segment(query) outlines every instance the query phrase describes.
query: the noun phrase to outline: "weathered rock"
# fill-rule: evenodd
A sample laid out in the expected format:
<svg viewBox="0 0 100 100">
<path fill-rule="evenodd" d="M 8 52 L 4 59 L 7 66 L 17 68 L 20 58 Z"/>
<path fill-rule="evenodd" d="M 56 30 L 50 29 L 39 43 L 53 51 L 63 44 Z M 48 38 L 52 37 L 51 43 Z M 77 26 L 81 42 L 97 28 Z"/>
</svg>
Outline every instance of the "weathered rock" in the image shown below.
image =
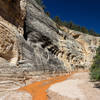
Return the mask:
<svg viewBox="0 0 100 100">
<path fill-rule="evenodd" d="M 28 0 L 27 3 L 27 7 L 26 7 L 27 12 L 25 24 L 25 36 L 27 40 L 27 42 L 33 49 L 34 47 L 35 54 L 37 54 L 41 60 L 40 60 L 38 59 L 39 62 L 42 61 L 45 66 L 47 64 L 49 67 L 50 63 L 46 64 L 47 60 L 49 61 L 49 59 L 43 57 L 44 54 L 46 55 L 47 54 L 48 56 L 48 54 L 52 56 L 52 62 L 54 61 L 53 58 L 58 58 L 57 62 L 62 62 L 64 63 L 59 65 L 62 66 L 59 68 L 63 68 L 66 67 L 68 72 L 69 71 L 74 70 L 78 68 L 82 68 L 87 67 L 88 69 L 91 65 L 96 52 L 96 48 L 100 45 L 100 41 L 99 43 L 100 38 L 98 37 L 91 36 L 86 34 L 68 29 L 64 27 L 60 27 L 56 26 L 56 25 L 49 17 L 45 15 L 43 9 L 34 1 L 36 0 Z M 55 67 L 55 62 L 53 64 Z M 57 67 L 58 63 L 56 66 Z M 42 52 L 41 51 L 42 49 Z M 46 54 L 45 53 L 46 51 Z"/>
<path fill-rule="evenodd" d="M 100 44 L 100 37 L 96 37 L 82 33 L 68 29 L 65 27 L 58 27 L 55 22 L 54 22 L 46 15 L 41 7 L 37 4 L 35 0 L 0 0 L 0 58 L 0 86 L 4 88 L 2 88 L 1 92 L 6 91 L 6 87 L 5 89 L 4 87 L 8 86 L 7 88 L 11 90 L 15 85 L 16 81 L 17 83 L 16 87 L 20 87 L 24 85 L 25 85 L 25 80 L 28 79 L 38 72 L 44 73 L 45 72 L 52 73 L 57 72 L 61 72 L 72 71 L 79 68 L 89 68 L 91 65 L 94 57 L 96 53 L 96 49 Z M 24 37 L 23 35 L 24 32 Z"/>
<path fill-rule="evenodd" d="M 26 61 L 30 61 L 30 65 L 34 67 L 35 69 L 36 70 L 51 71 L 49 72 L 54 71 L 64 71 L 65 69 L 64 65 L 62 64 L 64 63 L 59 60 L 58 60 L 57 56 L 55 56 L 52 52 L 52 51 L 47 50 L 52 47 L 53 48 L 57 49 L 58 51 L 57 42 L 58 44 L 58 40 L 57 36 L 58 38 L 57 32 L 58 30 L 55 23 L 48 17 L 45 15 L 43 9 L 38 5 L 37 4 L 35 1 L 36 0 L 27 0 L 26 4 L 26 9 L 27 13 L 25 23 L 25 31 L 24 35 L 27 41 L 27 47 L 25 43 L 25 45 L 23 45 L 23 59 L 27 60 Z M 22 66 L 26 66 L 25 62 L 21 65 Z"/>
<path fill-rule="evenodd" d="M 69 66 L 72 69 L 83 68 L 87 68 L 91 67 L 91 65 L 93 62 L 93 57 L 94 57 L 96 53 L 96 49 L 97 49 L 99 45 L 100 47 L 100 37 L 97 37 L 93 36 L 83 33 L 68 29 L 69 28 L 61 27 L 61 29 L 63 29 L 67 34 L 68 35 L 72 36 L 72 39 L 67 37 L 66 39 L 61 38 L 60 41 L 62 42 L 59 42 L 61 47 L 63 48 L 61 49 L 65 52 L 64 53 L 62 58 L 60 54 L 60 59 L 61 59 L 65 62 L 66 62 L 65 64 Z"/>
<path fill-rule="evenodd" d="M 68 29 L 64 27 L 59 27 L 59 29 L 58 28 L 54 22 L 47 16 L 45 14 L 43 10 L 35 1 L 36 0 L 29 0 L 25 1 L 25 0 L 20 1 L 20 5 L 19 6 L 19 0 L 18 1 L 18 2 L 15 2 L 19 8 L 17 10 L 18 14 L 25 16 L 25 10 L 27 13 L 25 23 L 22 18 L 21 21 L 21 23 L 24 23 L 24 30 L 25 30 L 24 34 L 25 40 L 23 37 L 19 32 L 18 27 L 17 29 L 17 24 L 10 22 L 13 20 L 9 20 L 9 16 L 11 16 L 12 15 L 8 15 L 8 19 L 0 26 L 5 25 L 4 29 L 5 31 L 9 29 L 9 30 L 8 34 L 11 34 L 11 36 L 9 35 L 9 37 L 10 41 L 14 41 L 15 46 L 13 45 L 12 44 L 11 48 L 15 47 L 15 49 L 11 51 L 10 48 L 11 43 L 9 46 L 9 47 L 8 51 L 4 54 L 1 53 L 2 57 L 12 62 L 16 63 L 18 60 L 19 58 L 18 66 L 22 68 L 22 69 L 25 68 L 27 69 L 25 70 L 32 69 L 31 71 L 56 71 L 61 71 L 68 70 L 66 71 L 73 70 L 76 68 L 83 67 L 81 68 L 88 67 L 92 64 L 93 59 L 94 55 L 95 57 L 96 49 L 99 45 L 99 38 L 97 37 L 92 36 L 88 35 Z M 2 7 L 3 11 L 8 10 L 13 8 L 8 7 L 11 2 L 6 4 L 8 8 L 3 8 Z M 15 18 L 11 17 L 15 20 L 17 20 L 16 16 Z M 24 15 L 20 12 L 24 11 Z M 4 4 L 7 3 L 1 0 Z M 9 52 L 13 53 L 14 54 L 10 54 Z M 60 30 L 61 29 L 65 30 L 64 31 Z M 10 11 L 13 13 L 13 10 Z M 25 9 L 25 5 L 26 7 L 26 11 Z M 1 12 L 1 16 L 3 16 L 2 14 Z M 4 24 L 7 23 L 6 25 Z M 20 24 L 18 25 L 21 26 Z M 4 37 L 3 40 L 4 42 Z M 17 35 L 17 39 L 16 37 Z M 14 38 L 15 36 L 15 40 Z"/>
<path fill-rule="evenodd" d="M 19 57 L 18 48 L 19 50 L 18 45 L 18 39 L 16 37 L 17 34 L 23 34 L 24 30 L 23 32 L 24 20 L 26 14 L 25 3 L 24 1 L 26 0 L 15 0 L 17 1 L 11 0 L 0 0 L 0 56 L 4 58 L 10 62 L 12 66 L 13 65 L 16 65 L 19 58 L 18 55 Z"/>
<path fill-rule="evenodd" d="M 6 95 L 0 97 L 2 98 L 0 100 L 32 100 L 32 97 L 29 93 L 20 91 L 14 91 L 12 92 L 6 92 Z"/>
<path fill-rule="evenodd" d="M 7 21 L 5 21 L 1 16 L 0 18 L 0 56 L 4 58 L 10 62 L 11 64 L 16 65 L 17 63 L 18 57 L 18 53 L 17 40 L 15 30 L 16 29 L 12 27 L 14 26 L 12 25 Z"/>
<path fill-rule="evenodd" d="M 9 41 L 13 41 L 15 41 L 12 43 L 16 44 L 15 47 L 14 51 L 9 48 L 14 48 L 14 45 L 10 46 L 11 45 L 10 42 L 7 43 L 10 44 L 7 48 L 9 47 L 8 51 L 4 54 L 1 50 L 1 56 L 7 60 L 10 61 L 12 60 L 12 62 L 17 63 L 19 67 L 17 71 L 19 71 L 23 73 L 24 70 L 27 70 L 28 72 L 37 71 L 52 71 L 58 72 L 56 71 L 61 71 L 68 70 L 66 71 L 72 70 L 76 69 L 74 68 L 82 67 L 82 68 L 90 66 L 94 56 L 95 56 L 96 49 L 99 45 L 99 38 L 97 37 L 92 36 L 88 35 L 82 33 L 67 29 L 68 28 L 63 27 L 59 27 L 59 30 L 58 28 L 54 22 L 47 16 L 45 14 L 43 10 L 35 1 L 36 0 L 29 0 L 25 1 L 25 0 L 20 1 L 20 6 L 19 4 L 19 0 L 15 2 L 19 8 L 17 10 L 18 14 L 25 16 L 25 11 L 28 11 L 27 12 L 25 23 L 22 18 L 20 23 L 24 23 L 24 30 L 25 30 L 24 34 L 25 40 L 23 37 L 20 33 L 18 27 L 16 23 L 12 23 L 12 21 L 17 19 L 16 17 L 12 17 L 13 19 L 14 20 L 9 20 L 9 16 L 11 16 L 12 15 L 8 15 L 8 18 L 3 19 L 4 21 L 1 20 L 1 27 L 4 26 L 5 33 L 8 34 L 9 34 Z M 2 11 L 6 11 L 3 13 L 7 14 L 6 10 L 12 9 L 11 12 L 12 13 L 13 13 L 13 9 L 9 7 L 9 4 L 12 2 L 5 2 L 1 0 L 1 2 L 7 5 L 7 8 L 2 8 Z M 20 12 L 24 11 L 24 15 Z M 23 28 L 21 25 L 19 23 L 19 27 L 20 26 Z M 4 38 L 1 39 L 6 42 L 4 39 Z M 1 16 L 3 16 L 2 14 L 1 12 Z M 9 30 L 8 32 L 5 30 Z M 5 36 L 7 37 L 8 38 L 6 34 Z M 8 53 L 11 52 L 12 54 Z M 13 15 L 15 16 L 17 14 Z M 64 31 L 62 31 L 63 28 Z M 2 36 L 2 35 L 0 36 L 1 38 Z M 2 51 L 4 49 L 3 47 Z M 2 28 L 1 31 L 2 33 Z M 26 6 L 26 10 L 25 9 Z M 19 58 L 19 62 L 18 60 Z"/>
<path fill-rule="evenodd" d="M 26 11 L 25 10 L 25 0 L 0 0 L 0 16 L 1 16 L 6 20 L 18 27 L 21 26 L 19 27 L 23 27 L 24 23 L 24 19 Z"/>
</svg>

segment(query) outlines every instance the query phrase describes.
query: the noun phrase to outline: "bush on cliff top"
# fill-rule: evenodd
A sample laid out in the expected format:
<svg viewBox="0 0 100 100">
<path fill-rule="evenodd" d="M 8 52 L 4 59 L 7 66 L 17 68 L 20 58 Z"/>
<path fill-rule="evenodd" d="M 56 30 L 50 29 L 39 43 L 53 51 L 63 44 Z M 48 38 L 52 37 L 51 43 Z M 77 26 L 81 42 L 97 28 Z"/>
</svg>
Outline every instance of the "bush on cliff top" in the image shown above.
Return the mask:
<svg viewBox="0 0 100 100">
<path fill-rule="evenodd" d="M 61 20 L 59 16 L 55 16 L 53 19 L 58 25 L 68 27 L 70 29 L 77 31 L 83 32 L 83 33 L 92 35 L 96 36 L 100 36 L 100 34 L 96 33 L 93 29 L 88 30 L 87 28 L 82 26 L 82 27 L 79 25 L 74 24 L 72 21 L 68 22 L 64 21 Z M 43 0 L 36 0 L 37 3 L 44 9 L 45 9 L 45 4 L 44 6 Z M 48 11 L 46 11 L 45 14 L 50 17 L 50 12 Z"/>
<path fill-rule="evenodd" d="M 68 27 L 68 28 L 73 30 L 82 32 L 86 34 L 88 34 L 96 36 L 100 36 L 100 34 L 98 34 L 92 29 L 88 30 L 87 28 L 82 26 L 82 27 L 73 23 L 72 21 L 68 22 L 64 21 L 61 20 L 59 16 L 55 16 L 53 19 L 58 25 Z"/>
<path fill-rule="evenodd" d="M 94 58 L 94 62 L 91 68 L 90 67 L 90 71 L 91 73 L 90 72 L 91 78 L 91 80 L 98 81 L 100 81 L 100 46 L 97 50 L 96 56 Z"/>
</svg>

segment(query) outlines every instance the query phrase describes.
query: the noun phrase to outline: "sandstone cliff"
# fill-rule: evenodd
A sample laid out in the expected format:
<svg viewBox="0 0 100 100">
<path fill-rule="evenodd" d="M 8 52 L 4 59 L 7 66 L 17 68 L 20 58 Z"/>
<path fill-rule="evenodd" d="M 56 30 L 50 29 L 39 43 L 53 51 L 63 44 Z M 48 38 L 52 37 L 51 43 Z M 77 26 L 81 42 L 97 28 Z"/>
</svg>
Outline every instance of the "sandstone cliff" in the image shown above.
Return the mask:
<svg viewBox="0 0 100 100">
<path fill-rule="evenodd" d="M 24 81 L 25 76 L 31 76 L 35 74 L 33 73 L 44 72 L 50 72 L 48 73 L 55 72 L 63 72 L 72 71 L 78 68 L 89 68 L 91 65 L 96 52 L 96 48 L 100 45 L 100 37 L 96 37 L 82 33 L 68 29 L 68 28 L 61 26 L 58 27 L 55 22 L 54 22 L 46 15 L 41 7 L 37 4 L 35 0 L 0 0 L 0 58 L 1 65 L 0 63 L 0 77 L 1 81 L 7 81 L 11 80 L 11 87 L 14 81 L 15 82 L 21 82 L 20 86 L 21 86 L 23 79 Z M 10 82 L 6 82 L 7 85 Z"/>
<path fill-rule="evenodd" d="M 26 6 L 27 12 L 25 24 L 26 31 L 25 34 L 27 41 L 27 42 L 34 50 L 36 55 L 38 51 L 39 56 L 38 54 L 39 58 L 38 61 L 42 61 L 45 66 L 47 64 L 49 67 L 51 63 L 52 63 L 54 64 L 50 66 L 54 66 L 53 69 L 56 65 L 56 67 L 60 64 L 54 65 L 57 63 L 55 62 L 53 63 L 54 60 L 52 59 L 57 58 L 56 59 L 58 58 L 58 61 L 56 60 L 57 62 L 63 61 L 62 62 L 63 64 L 59 66 L 62 68 L 64 63 L 64 67 L 67 71 L 72 70 L 73 70 L 77 67 L 90 67 L 94 56 L 96 51 L 95 51 L 98 46 L 99 46 L 100 42 L 99 43 L 100 38 L 92 36 L 82 33 L 67 29 L 68 28 L 62 27 L 57 27 L 57 26 L 49 17 L 45 15 L 43 9 L 36 4 L 35 0 L 28 0 L 27 3 L 27 8 Z M 48 56 L 48 59 L 47 57 L 45 61 L 44 59 L 44 54 Z M 50 61 L 51 59 L 53 60 L 52 61 Z M 51 67 L 48 68 L 52 69 L 51 68 Z M 50 63 L 48 63 L 49 61 Z M 42 60 L 39 60 L 40 59 Z"/>
</svg>

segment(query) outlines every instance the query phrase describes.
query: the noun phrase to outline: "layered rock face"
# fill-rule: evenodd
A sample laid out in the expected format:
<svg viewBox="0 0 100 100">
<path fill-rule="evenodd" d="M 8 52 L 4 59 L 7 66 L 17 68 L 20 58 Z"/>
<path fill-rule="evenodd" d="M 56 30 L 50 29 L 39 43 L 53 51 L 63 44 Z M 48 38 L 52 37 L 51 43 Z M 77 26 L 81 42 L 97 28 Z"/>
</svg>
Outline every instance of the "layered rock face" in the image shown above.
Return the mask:
<svg viewBox="0 0 100 100">
<path fill-rule="evenodd" d="M 17 41 L 16 37 L 15 28 L 13 29 L 12 27 L 14 26 L 12 25 L 1 17 L 0 18 L 0 56 L 4 58 L 10 62 L 11 64 L 16 65 L 17 64 L 18 56 L 18 52 Z"/>
<path fill-rule="evenodd" d="M 56 25 L 56 23 L 51 20 L 44 12 L 42 8 L 37 4 L 35 0 L 0 0 L 0 58 L 0 64 L 1 62 L 0 66 L 0 78 L 1 82 L 0 87 L 4 86 L 3 83 L 9 88 L 14 86 L 15 87 L 15 83 L 17 84 L 16 86 L 19 88 L 18 86 L 22 86 L 25 81 L 26 77 L 30 78 L 31 77 L 35 74 L 42 72 L 47 72 L 51 73 L 56 72 L 65 72 L 72 71 L 78 68 L 89 68 L 91 65 L 94 57 L 96 53 L 96 49 L 100 44 L 100 37 L 96 37 L 82 33 L 68 29 L 65 27 L 61 27 Z M 6 90 L 5 89 L 4 87 L 1 91 L 2 91 Z"/>
<path fill-rule="evenodd" d="M 27 52 L 26 54 L 25 52 L 23 56 L 27 58 L 23 58 L 29 60 L 30 60 L 32 65 L 37 70 L 44 70 L 44 71 L 46 70 L 51 72 L 54 71 L 59 71 L 63 70 L 62 71 L 66 69 L 66 67 L 64 67 L 63 62 L 59 60 L 57 56 L 53 53 L 56 52 L 58 49 L 58 43 L 59 35 L 57 34 L 58 30 L 58 28 L 57 28 L 55 23 L 48 17 L 45 15 L 43 9 L 34 1 L 36 0 L 27 0 L 27 8 L 26 6 L 27 13 L 25 23 L 25 33 L 24 35 L 28 44 L 32 49 L 33 47 L 33 49 L 27 56 Z"/>
<path fill-rule="evenodd" d="M 3 97 L 2 93 L 4 93 L 8 91 L 14 90 L 23 85 L 22 81 L 24 78 L 24 76 L 22 72 L 24 72 L 21 69 L 17 68 L 18 60 L 20 60 L 21 56 L 20 49 L 21 51 L 20 46 L 22 45 L 19 45 L 19 38 L 18 40 L 17 36 L 22 36 L 22 35 L 24 32 L 23 33 L 24 18 L 26 12 L 25 9 L 21 9 L 24 7 L 21 7 L 23 4 L 25 3 L 20 0 L 0 0 L 0 91 L 1 89 L 0 93 L 0 97 L 2 95 Z M 21 83 L 20 85 L 20 81 L 21 79 Z M 21 6 L 19 5 L 21 4 Z M 24 13 L 21 13 L 22 12 Z"/>
<path fill-rule="evenodd" d="M 64 33 L 65 31 L 67 35 L 71 36 L 71 38 L 68 38 L 68 36 L 65 40 L 65 38 L 61 38 L 59 43 L 64 53 L 59 55 L 59 57 L 63 62 L 64 60 L 65 66 L 68 66 L 70 70 L 74 70 L 78 68 L 88 68 L 86 69 L 90 68 L 93 62 L 93 57 L 94 57 L 96 53 L 96 49 L 97 49 L 99 45 L 100 47 L 100 37 L 96 37 L 86 34 L 72 30 L 69 29 L 65 27 L 60 27 L 62 31 L 63 29 Z"/>
<path fill-rule="evenodd" d="M 55 24 L 52 20 L 45 15 L 41 7 L 38 6 L 35 1 L 29 2 L 31 1 L 20 0 L 20 2 L 19 4 L 19 0 L 16 0 L 15 2 L 12 0 L 8 0 L 6 1 L 0 0 L 1 9 L 0 16 L 0 63 L 1 61 L 0 68 L 0 84 L 1 90 L 0 94 L 5 93 L 5 91 L 9 91 L 14 90 L 24 85 L 25 85 L 25 80 L 28 79 L 32 78 L 32 76 L 46 72 L 54 72 L 65 71 L 65 68 L 63 62 L 58 59 L 57 57 L 47 50 L 42 47 L 42 42 L 46 44 L 50 42 L 50 45 L 53 37 L 56 45 L 56 38 L 53 34 L 50 39 L 44 35 L 42 34 L 46 34 L 45 31 L 40 33 L 40 32 L 34 30 L 34 25 L 31 32 L 29 26 L 33 24 L 28 23 L 28 17 L 26 17 L 26 22 L 24 22 L 26 11 L 27 10 L 27 16 L 29 16 L 29 14 L 34 12 L 28 12 L 29 7 L 33 6 L 35 4 L 40 10 L 41 8 L 40 13 L 42 12 L 42 15 L 50 21 L 52 27 L 53 24 Z M 17 6 L 19 10 L 17 10 L 16 11 L 16 7 L 12 7 L 15 5 Z M 10 11 L 11 15 L 7 14 L 9 10 L 10 9 L 12 9 Z M 29 18 L 30 22 L 34 22 L 34 20 L 30 20 L 30 17 Z M 26 8 L 26 2 L 27 4 L 27 9 L 24 8 Z M 17 17 L 17 12 L 19 17 Z M 14 11 L 15 13 L 13 16 Z M 33 16 L 32 16 L 33 18 L 35 17 Z M 46 27 L 49 28 L 49 26 Z M 24 28 L 25 32 L 23 30 Z M 27 26 L 28 24 L 28 28 Z M 25 36 L 25 40 L 24 38 Z"/>
<path fill-rule="evenodd" d="M 51 72 L 56 71 L 54 72 L 61 71 L 71 71 L 77 68 L 81 68 L 88 67 L 88 69 L 91 65 L 96 52 L 96 48 L 100 45 L 100 38 L 98 37 L 91 36 L 86 34 L 71 30 L 64 27 L 57 26 L 55 22 L 54 22 L 46 15 L 41 7 L 37 4 L 35 0 L 18 0 L 14 1 L 12 0 L 4 1 L 2 0 L 0 1 L 2 5 L 0 7 L 1 10 L 0 15 L 1 15 L 0 19 L 0 30 L 1 34 L 0 35 L 1 41 L 0 48 L 1 48 L 0 52 L 0 56 L 5 59 L 9 62 L 20 67 L 17 68 L 21 70 L 21 72 L 26 71 L 30 72 L 35 71 L 49 71 Z M 10 10 L 10 14 L 7 14 L 9 10 Z M 14 13 L 15 9 L 17 11 Z M 5 5 L 4 7 L 2 6 Z"/>
<path fill-rule="evenodd" d="M 35 54 L 37 54 L 37 50 L 40 57 L 41 58 L 41 50 L 47 54 L 48 56 L 52 55 L 52 60 L 53 58 L 53 56 L 57 58 L 58 58 L 58 60 L 63 62 L 65 69 L 66 67 L 68 72 L 69 71 L 73 70 L 77 68 L 82 68 L 87 67 L 88 69 L 91 65 L 96 52 L 96 48 L 100 45 L 100 41 L 99 43 L 100 38 L 98 37 L 96 37 L 82 33 L 68 29 L 64 27 L 60 27 L 55 24 L 52 20 L 45 15 L 43 9 L 40 8 L 42 7 L 39 7 L 35 1 L 36 0 L 28 0 L 27 3 L 27 11 L 26 20 L 25 25 L 26 23 L 26 29 L 25 36 L 29 45 L 35 50 Z M 43 63 L 48 62 L 49 59 L 44 61 L 44 59 L 43 59 Z M 48 63 L 48 66 L 50 66 L 50 63 Z M 51 53 L 50 55 L 48 54 Z M 42 56 L 43 58 L 43 54 Z M 62 66 L 61 64 L 60 66 Z"/>
<path fill-rule="evenodd" d="M 18 59 L 19 54 L 18 51 L 18 40 L 16 36 L 18 34 L 23 34 L 24 32 L 23 33 L 24 19 L 26 11 L 24 6 L 23 8 L 23 4 L 25 7 L 25 5 L 24 1 L 20 0 L 0 0 L 0 56 L 2 57 L 11 63 L 11 64 L 16 66 Z"/>
</svg>

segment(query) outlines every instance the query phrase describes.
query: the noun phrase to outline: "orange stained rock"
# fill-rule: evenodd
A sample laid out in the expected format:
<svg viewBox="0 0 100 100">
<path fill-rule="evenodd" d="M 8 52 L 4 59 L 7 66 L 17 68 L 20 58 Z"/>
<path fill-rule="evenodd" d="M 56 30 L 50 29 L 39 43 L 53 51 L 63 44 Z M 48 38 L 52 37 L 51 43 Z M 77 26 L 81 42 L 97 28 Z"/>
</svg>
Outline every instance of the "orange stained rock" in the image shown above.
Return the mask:
<svg viewBox="0 0 100 100">
<path fill-rule="evenodd" d="M 72 72 L 72 73 L 62 76 L 52 78 L 47 80 L 43 80 L 38 82 L 36 82 L 27 86 L 23 87 L 18 90 L 23 91 L 25 91 L 31 94 L 32 96 L 32 100 L 48 100 L 47 94 L 46 90 L 52 85 L 58 82 L 64 81 L 65 80 L 71 76 L 71 75 L 75 73 L 76 72 Z"/>
</svg>

